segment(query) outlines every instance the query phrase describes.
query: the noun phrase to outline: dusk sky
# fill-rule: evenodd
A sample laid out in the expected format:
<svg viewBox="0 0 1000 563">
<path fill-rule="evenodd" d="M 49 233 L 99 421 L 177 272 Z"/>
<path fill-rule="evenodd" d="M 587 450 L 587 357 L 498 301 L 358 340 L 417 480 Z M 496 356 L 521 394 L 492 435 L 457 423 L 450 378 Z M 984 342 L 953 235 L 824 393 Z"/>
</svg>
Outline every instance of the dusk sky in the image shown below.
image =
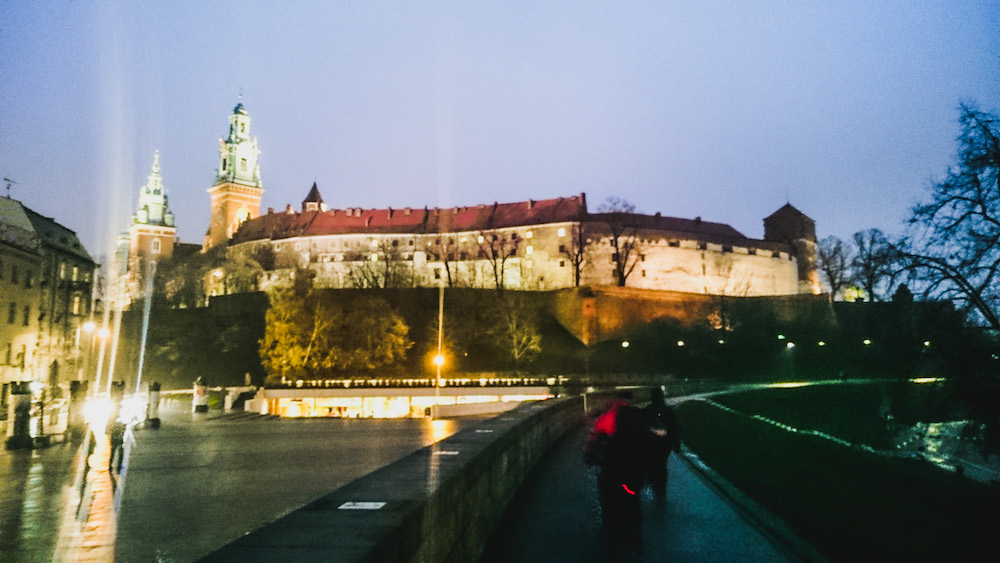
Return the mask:
<svg viewBox="0 0 1000 563">
<path fill-rule="evenodd" d="M 228 117 L 241 96 L 259 141 L 264 192 L 262 209 L 298 206 L 315 181 L 329 207 L 436 207 L 570 196 L 585 192 L 592 211 L 610 195 L 625 198 L 642 212 L 728 223 L 751 238 L 763 237 L 762 219 L 788 201 L 816 220 L 818 236 L 848 236 L 871 226 L 899 233 L 910 208 L 953 161 L 959 102 L 976 102 L 983 110 L 1000 111 L 1000 1 L 740 2 L 100 2 L 81 0 L 0 3 L 0 178 L 13 179 L 12 197 L 78 232 L 92 255 L 99 258 L 128 223 L 156 150 L 182 242 L 201 243 L 209 220 L 209 195 L 218 159 L 218 139 L 228 133 Z"/>
</svg>

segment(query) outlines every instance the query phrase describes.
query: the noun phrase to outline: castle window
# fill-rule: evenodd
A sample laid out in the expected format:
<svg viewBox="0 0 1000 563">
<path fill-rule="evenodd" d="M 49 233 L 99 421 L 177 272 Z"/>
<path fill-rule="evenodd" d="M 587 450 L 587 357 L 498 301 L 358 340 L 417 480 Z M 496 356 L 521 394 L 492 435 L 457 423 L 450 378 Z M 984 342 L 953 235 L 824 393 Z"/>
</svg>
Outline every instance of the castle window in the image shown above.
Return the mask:
<svg viewBox="0 0 1000 563">
<path fill-rule="evenodd" d="M 247 160 L 244 158 L 242 158 L 241 161 L 241 170 L 246 171 L 247 169 Z"/>
<path fill-rule="evenodd" d="M 700 241 L 698 244 L 698 249 L 703 250 L 707 250 L 707 242 L 703 241 Z"/>
<path fill-rule="evenodd" d="M 433 270 L 434 274 L 434 279 L 436 280 L 440 280 L 441 278 L 441 272 L 440 268 L 436 268 Z"/>
<path fill-rule="evenodd" d="M 645 260 L 646 256 L 644 254 L 640 254 L 640 260 L 641 262 L 645 262 Z"/>
<path fill-rule="evenodd" d="M 29 326 L 30 318 L 30 305 L 25 305 L 23 311 L 23 326 Z"/>
<path fill-rule="evenodd" d="M 222 168 L 221 166 L 222 171 L 226 171 L 227 169 L 227 167 L 228 159 L 223 159 L 222 164 Z"/>
<path fill-rule="evenodd" d="M 756 255 L 757 251 L 757 250 L 753 248 L 749 248 L 748 250 L 748 254 L 751 255 Z"/>
<path fill-rule="evenodd" d="M 245 133 L 245 123 L 240 122 L 240 131 L 241 133 Z"/>
<path fill-rule="evenodd" d="M 646 270 L 641 270 L 641 277 L 646 277 Z"/>
<path fill-rule="evenodd" d="M 11 284 L 15 284 L 19 283 L 19 274 L 18 269 L 16 264 L 12 266 L 11 273 Z"/>
<path fill-rule="evenodd" d="M 392 242 L 392 246 L 395 247 L 397 247 L 399 241 L 397 240 L 393 240 Z"/>
<path fill-rule="evenodd" d="M 566 248 L 565 245 L 560 245 L 559 247 L 559 251 L 560 253 L 564 253 L 566 252 Z"/>
<path fill-rule="evenodd" d="M 13 357 L 13 349 L 11 343 L 7 343 L 5 355 L 5 364 L 10 365 L 12 361 Z"/>
<path fill-rule="evenodd" d="M 525 238 L 530 239 L 533 237 L 533 231 L 530 231 L 530 230 L 526 232 L 525 237 Z"/>
<path fill-rule="evenodd" d="M 59 279 L 63 281 L 66 277 L 66 263 L 64 262 L 60 263 L 59 270 Z"/>
<path fill-rule="evenodd" d="M 25 279 L 25 288 L 32 288 L 33 284 L 33 272 L 29 270 L 30 271 L 26 272 Z"/>
<path fill-rule="evenodd" d="M 565 236 L 566 233 L 565 228 L 559 228 L 557 232 L 557 236 L 561 237 Z"/>
<path fill-rule="evenodd" d="M 16 317 L 17 306 L 15 302 L 11 302 L 9 307 L 8 318 L 8 324 L 14 324 Z"/>
<path fill-rule="evenodd" d="M 565 260 L 561 260 L 563 259 L 559 260 L 559 266 L 560 268 L 565 267 Z"/>
<path fill-rule="evenodd" d="M 154 254 L 160 254 L 160 239 L 153 239 L 151 246 L 151 252 Z M 76 268 L 74 268 L 74 282 L 76 277 Z"/>
<path fill-rule="evenodd" d="M 527 245 L 525 251 L 526 249 L 526 255 L 532 255 L 533 251 L 533 246 L 529 245 Z"/>
<path fill-rule="evenodd" d="M 408 242 L 408 246 L 414 246 L 414 242 L 413 240 L 409 240 Z"/>
<path fill-rule="evenodd" d="M 733 248 L 732 245 L 724 244 L 722 247 L 722 252 L 726 253 L 728 252 L 729 253 L 733 252 Z"/>
<path fill-rule="evenodd" d="M 80 315 L 80 304 L 81 300 L 79 295 L 73 296 L 72 313 L 74 315 Z"/>
</svg>

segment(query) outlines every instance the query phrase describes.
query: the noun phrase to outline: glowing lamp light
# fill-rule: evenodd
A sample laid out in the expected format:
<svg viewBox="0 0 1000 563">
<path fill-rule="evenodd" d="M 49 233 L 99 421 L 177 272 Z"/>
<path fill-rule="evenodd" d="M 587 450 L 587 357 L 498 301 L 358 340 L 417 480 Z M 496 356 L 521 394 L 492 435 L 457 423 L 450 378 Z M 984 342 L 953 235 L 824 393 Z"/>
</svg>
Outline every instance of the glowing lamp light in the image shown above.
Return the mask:
<svg viewBox="0 0 1000 563">
<path fill-rule="evenodd" d="M 717 340 L 718 344 L 723 345 L 725 344 L 725 340 L 721 339 Z"/>
<path fill-rule="evenodd" d="M 629 341 L 623 341 L 621 344 L 622 348 L 628 348 L 630 345 Z"/>
<path fill-rule="evenodd" d="M 85 332 L 89 334 L 93 332 L 96 328 L 96 324 L 92 321 L 88 321 L 84 323 L 83 322 L 82 328 Z"/>
<path fill-rule="evenodd" d="M 863 339 L 863 344 L 867 346 L 871 344 L 871 340 L 869 339 L 865 339 L 864 341 Z"/>
<path fill-rule="evenodd" d="M 370 259 L 373 262 L 377 262 L 378 260 L 378 254 L 376 253 L 372 253 Z"/>
<path fill-rule="evenodd" d="M 678 340 L 677 342 L 677 346 L 679 347 L 683 347 L 685 346 L 685 342 L 682 340 Z"/>
<path fill-rule="evenodd" d="M 818 344 L 818 346 L 823 347 L 826 345 L 825 341 L 819 341 Z"/>
<path fill-rule="evenodd" d="M 114 407 L 108 398 L 93 398 L 85 402 L 84 407 L 84 417 L 89 426 L 96 431 L 94 435 L 103 436 L 105 427 Z"/>
<path fill-rule="evenodd" d="M 99 329 L 97 334 L 99 338 L 103 339 L 107 339 L 110 335 L 110 330 L 106 327 L 101 327 L 103 328 Z"/>
<path fill-rule="evenodd" d="M 787 342 L 786 347 L 789 350 L 794 348 L 795 346 L 794 342 Z"/>
<path fill-rule="evenodd" d="M 433 362 L 436 366 L 441 367 L 445 363 L 445 359 L 443 355 L 442 354 L 438 354 L 433 358 Z"/>
<path fill-rule="evenodd" d="M 927 341 L 924 341 L 923 346 L 926 347 L 930 347 L 931 343 L 928 339 Z"/>
<path fill-rule="evenodd" d="M 777 335 L 777 339 L 780 340 L 785 340 L 786 338 L 786 336 L 782 334 L 778 334 L 780 335 Z"/>
</svg>

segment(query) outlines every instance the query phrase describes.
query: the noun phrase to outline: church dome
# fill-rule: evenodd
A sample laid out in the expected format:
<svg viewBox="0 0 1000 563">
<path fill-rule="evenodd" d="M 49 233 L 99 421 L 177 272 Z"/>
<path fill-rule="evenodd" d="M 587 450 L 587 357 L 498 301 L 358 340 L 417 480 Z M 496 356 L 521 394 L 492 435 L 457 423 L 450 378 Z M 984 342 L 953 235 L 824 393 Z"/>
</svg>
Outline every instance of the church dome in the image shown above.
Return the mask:
<svg viewBox="0 0 1000 563">
<path fill-rule="evenodd" d="M 235 114 L 240 114 L 247 115 L 247 112 L 244 107 L 241 101 L 234 109 L 233 112 Z"/>
</svg>

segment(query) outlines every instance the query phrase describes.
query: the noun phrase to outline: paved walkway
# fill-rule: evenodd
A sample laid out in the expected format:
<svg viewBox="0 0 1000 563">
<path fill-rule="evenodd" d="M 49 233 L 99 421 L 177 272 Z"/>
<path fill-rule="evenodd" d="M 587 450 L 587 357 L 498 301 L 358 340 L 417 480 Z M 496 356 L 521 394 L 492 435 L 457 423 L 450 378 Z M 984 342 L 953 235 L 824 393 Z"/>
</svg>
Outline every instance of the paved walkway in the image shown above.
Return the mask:
<svg viewBox="0 0 1000 563">
<path fill-rule="evenodd" d="M 777 562 L 798 560 L 789 552 L 776 546 L 729 502 L 725 500 L 687 463 L 675 454 L 670 457 L 667 501 L 665 506 L 658 506 L 647 490 L 643 492 L 643 552 L 642 557 L 627 553 L 603 538 L 596 492 L 596 470 L 583 463 L 582 449 L 590 427 L 582 426 L 567 435 L 549 452 L 522 487 L 487 547 L 483 563 L 535 562 L 662 561 L 704 561 Z"/>
</svg>

